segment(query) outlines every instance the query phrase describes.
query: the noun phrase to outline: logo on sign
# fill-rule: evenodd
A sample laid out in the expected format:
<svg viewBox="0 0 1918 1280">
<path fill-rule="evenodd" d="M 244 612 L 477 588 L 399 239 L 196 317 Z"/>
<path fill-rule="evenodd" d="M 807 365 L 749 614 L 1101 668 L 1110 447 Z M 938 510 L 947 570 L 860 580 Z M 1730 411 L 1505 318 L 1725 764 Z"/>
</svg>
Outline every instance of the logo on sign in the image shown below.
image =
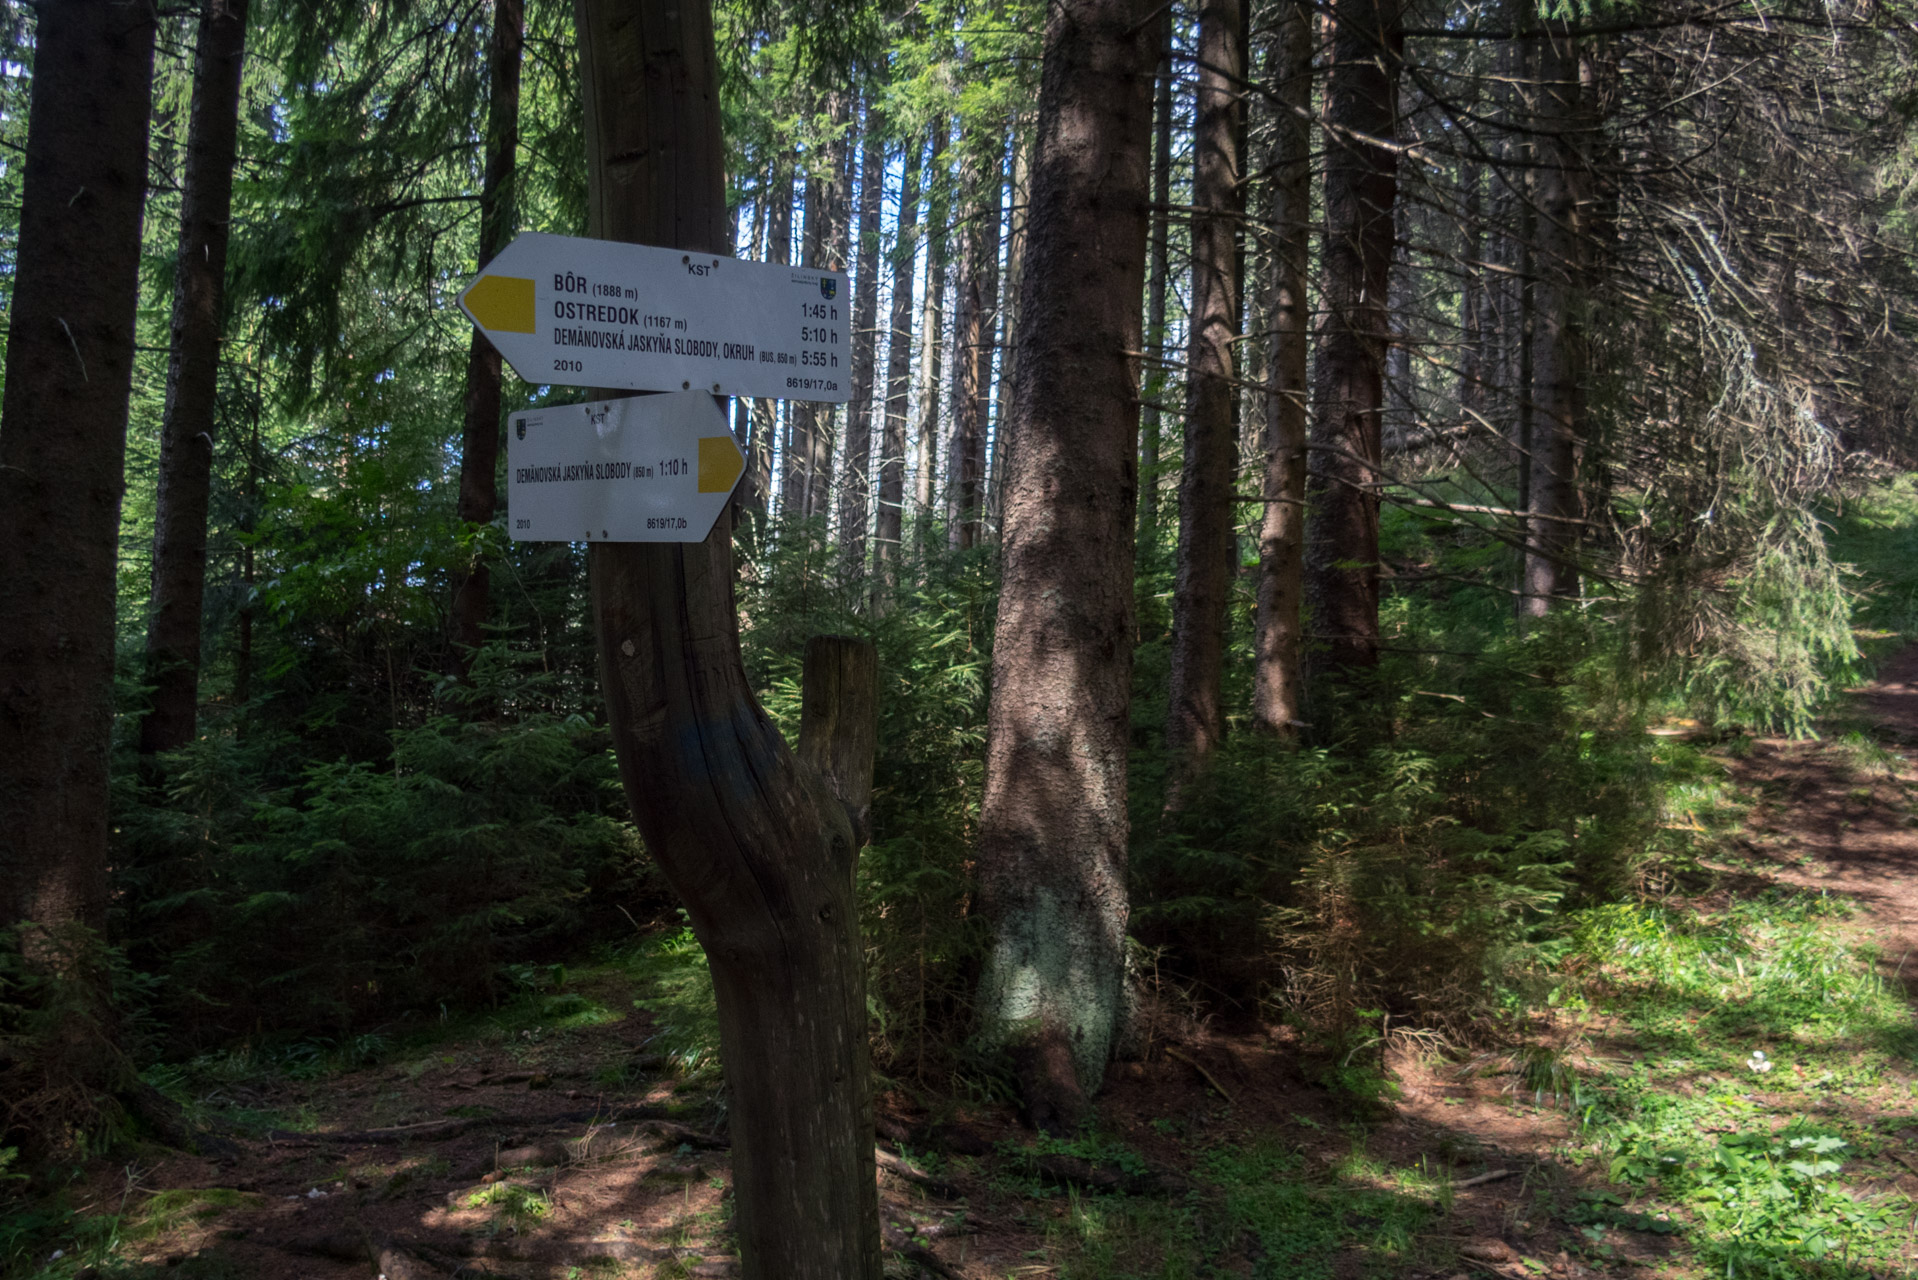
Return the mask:
<svg viewBox="0 0 1918 1280">
<path fill-rule="evenodd" d="M 516 437 L 520 440 L 524 440 L 526 436 L 526 420 L 522 418 L 516 421 Z"/>
<path fill-rule="evenodd" d="M 826 299 L 833 299 L 836 295 L 837 279 L 828 277 L 820 280 L 819 284 L 822 297 Z"/>
</svg>

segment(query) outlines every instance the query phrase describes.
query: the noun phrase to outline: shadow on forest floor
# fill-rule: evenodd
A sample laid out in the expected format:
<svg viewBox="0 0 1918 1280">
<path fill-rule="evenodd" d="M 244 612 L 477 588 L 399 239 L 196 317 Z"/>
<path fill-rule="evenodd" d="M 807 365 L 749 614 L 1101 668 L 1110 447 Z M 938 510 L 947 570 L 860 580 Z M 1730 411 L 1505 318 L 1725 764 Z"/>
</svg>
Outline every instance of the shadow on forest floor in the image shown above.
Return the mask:
<svg viewBox="0 0 1918 1280">
<path fill-rule="evenodd" d="M 934 1118 L 904 1085 L 882 1095 L 880 1128 L 896 1158 L 880 1174 L 893 1274 L 1119 1280 L 1249 1277 L 1694 1275 L 1864 1277 L 1913 1274 L 1918 1117 L 1912 987 L 1918 975 L 1918 830 L 1910 807 L 1918 771 L 1878 739 L 1918 740 L 1918 649 L 1899 656 L 1860 704 L 1858 730 L 1813 743 L 1742 739 L 1723 751 L 1726 784 L 1672 820 L 1714 834 L 1701 891 L 1587 911 L 1563 958 L 1563 983 L 1515 1049 L 1476 1057 L 1388 1054 L 1390 1104 L 1364 1124 L 1322 1087 L 1291 1030 L 1227 1037 L 1197 1028 L 1114 1070 L 1102 1103 L 1106 1129 L 1074 1144 L 1035 1140 L 1003 1105 L 945 1105 Z M 251 1133 L 230 1165 L 165 1153 L 95 1168 L 40 1218 L 0 1222 L 0 1262 L 8 1275 L 319 1280 L 380 1275 L 570 1277 L 730 1276 L 728 1157 L 713 1066 L 659 1053 L 642 970 L 617 962 L 573 971 L 552 988 L 380 1064 L 295 1080 L 237 1057 L 202 1062 L 182 1085 L 198 1105 Z"/>
</svg>

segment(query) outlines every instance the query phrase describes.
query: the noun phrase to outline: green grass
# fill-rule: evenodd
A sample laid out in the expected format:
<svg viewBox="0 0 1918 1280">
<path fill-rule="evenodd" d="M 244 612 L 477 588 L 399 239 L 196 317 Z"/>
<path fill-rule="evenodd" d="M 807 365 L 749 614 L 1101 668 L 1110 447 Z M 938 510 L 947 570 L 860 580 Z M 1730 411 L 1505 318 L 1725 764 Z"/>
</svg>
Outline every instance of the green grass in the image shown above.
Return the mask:
<svg viewBox="0 0 1918 1280">
<path fill-rule="evenodd" d="M 224 1188 L 193 1188 L 161 1191 L 135 1203 L 125 1203 L 112 1212 L 75 1213 L 65 1196 L 55 1195 L 30 1206 L 0 1204 L 0 1276 L 12 1280 L 65 1280 L 88 1272 L 100 1280 L 150 1280 L 161 1275 L 189 1280 L 240 1280 L 235 1264 L 213 1256 L 190 1255 L 171 1267 L 136 1262 L 117 1256 L 123 1248 L 196 1223 L 208 1222 L 233 1209 L 256 1207 L 264 1201 L 261 1195 Z"/>
<path fill-rule="evenodd" d="M 550 1215 L 553 1207 L 551 1199 L 544 1191 L 510 1182 L 498 1182 L 464 1198 L 463 1206 L 470 1209 L 491 1209 L 495 1219 L 516 1226 L 525 1226 L 538 1223 Z"/>
<path fill-rule="evenodd" d="M 1689 904 L 1611 904 L 1577 913 L 1557 967 L 1564 976 L 1547 1006 L 1560 1034 L 1501 1057 L 1515 1105 L 1566 1108 L 1576 1136 L 1558 1152 L 1562 1166 L 1536 1172 L 1524 1214 L 1542 1232 L 1526 1248 L 1546 1259 L 1563 1248 L 1588 1265 L 1614 1271 L 1632 1245 L 1662 1237 L 1678 1246 L 1659 1274 L 1755 1280 L 1852 1280 L 1906 1272 L 1915 1260 L 1911 1199 L 1887 1187 L 1902 1169 L 1887 1159 L 1918 1126 L 1911 1069 L 1918 1042 L 1912 1011 L 1840 931 L 1850 908 L 1822 895 L 1772 892 L 1728 900 L 1708 911 Z M 1196 1151 L 1191 1192 L 1175 1197 L 1076 1194 L 1010 1171 L 1001 1189 L 1018 1192 L 1064 1280 L 1187 1280 L 1238 1273 L 1262 1280 L 1394 1275 L 1458 1266 L 1449 1176 L 1384 1163 L 1370 1153 L 1365 1129 L 1351 1126 L 1352 1153 L 1315 1171 L 1293 1147 L 1269 1137 L 1245 1136 Z M 1122 1167 L 1128 1153 L 1096 1135 L 1058 1150 Z"/>
<path fill-rule="evenodd" d="M 1908 474 L 1875 487 L 1828 513 L 1827 536 L 1832 559 L 1851 567 L 1850 586 L 1857 594 L 1852 611 L 1853 626 L 1866 633 L 1863 639 L 1868 655 L 1877 659 L 1895 650 L 1902 641 L 1918 635 L 1918 516 L 1918 478 Z"/>
<path fill-rule="evenodd" d="M 1582 913 L 1569 962 L 1602 1050 L 1568 1086 L 1582 1134 L 1573 1159 L 1595 1158 L 1611 1188 L 1568 1209 L 1588 1255 L 1604 1259 L 1622 1230 L 1653 1230 L 1680 1238 L 1703 1273 L 1737 1277 L 1860 1277 L 1913 1261 L 1910 1198 L 1882 1188 L 1899 1169 L 1875 1161 L 1890 1133 L 1912 1123 L 1910 1068 L 1918 1043 L 1910 1007 L 1876 974 L 1872 955 L 1849 945 L 1836 927 L 1847 908 L 1821 895 L 1771 893 L 1734 900 L 1718 912 L 1618 903 Z"/>
<path fill-rule="evenodd" d="M 1297 1150 L 1276 1142 L 1256 1139 L 1243 1145 L 1221 1146 L 1203 1153 L 1195 1170 L 1195 1189 L 1182 1199 L 1064 1194 L 1064 1211 L 1047 1231 L 1047 1248 L 1066 1280 L 1194 1280 L 1201 1276 L 1240 1274 L 1232 1265 L 1247 1266 L 1259 1280 L 1316 1280 L 1338 1276 L 1395 1276 L 1434 1255 L 1420 1236 L 1440 1214 L 1444 1187 L 1417 1169 L 1389 1168 L 1358 1150 L 1323 1174 L 1311 1174 Z"/>
</svg>

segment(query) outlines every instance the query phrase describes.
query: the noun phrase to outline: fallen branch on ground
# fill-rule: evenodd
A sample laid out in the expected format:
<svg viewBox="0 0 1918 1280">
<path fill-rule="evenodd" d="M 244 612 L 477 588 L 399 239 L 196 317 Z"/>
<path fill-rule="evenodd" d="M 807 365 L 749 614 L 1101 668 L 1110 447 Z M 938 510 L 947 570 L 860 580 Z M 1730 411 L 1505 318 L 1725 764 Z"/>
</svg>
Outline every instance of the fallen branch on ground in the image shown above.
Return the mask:
<svg viewBox="0 0 1918 1280">
<path fill-rule="evenodd" d="M 376 1145 L 423 1141 L 440 1141 L 460 1135 L 475 1127 L 551 1128 L 560 1125 L 590 1121 L 617 1123 L 624 1121 L 651 1121 L 684 1136 L 679 1139 L 696 1146 L 717 1144 L 716 1150 L 729 1145 L 728 1140 L 672 1123 L 663 1108 L 648 1106 L 609 1109 L 603 1108 L 572 1111 L 545 1117 L 502 1116 L 474 1117 L 451 1117 L 370 1130 L 297 1132 L 280 1129 L 268 1130 L 267 1139 L 277 1143 L 318 1143 L 352 1145 Z"/>
<path fill-rule="evenodd" d="M 1230 1104 L 1236 1104 L 1236 1098 L 1207 1069 L 1196 1060 L 1176 1048 L 1168 1046 L 1165 1051 L 1170 1056 L 1190 1066 L 1202 1076 L 1208 1084 Z"/>
<path fill-rule="evenodd" d="M 944 1199 L 961 1199 L 964 1194 L 955 1184 L 923 1171 L 897 1155 L 886 1151 L 882 1148 L 875 1148 L 875 1162 L 879 1168 Z"/>
<path fill-rule="evenodd" d="M 915 1242 L 907 1232 L 893 1222 L 882 1218 L 882 1237 L 887 1246 L 910 1261 L 948 1280 L 967 1280 L 964 1276 L 940 1259 L 929 1249 Z"/>
</svg>

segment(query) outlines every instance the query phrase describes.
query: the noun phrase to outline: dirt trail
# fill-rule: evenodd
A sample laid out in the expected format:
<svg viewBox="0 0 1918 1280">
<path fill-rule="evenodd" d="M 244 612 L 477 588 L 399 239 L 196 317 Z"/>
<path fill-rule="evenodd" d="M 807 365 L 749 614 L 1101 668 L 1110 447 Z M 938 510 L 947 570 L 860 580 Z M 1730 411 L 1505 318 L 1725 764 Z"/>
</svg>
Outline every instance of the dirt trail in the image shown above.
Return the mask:
<svg viewBox="0 0 1918 1280">
<path fill-rule="evenodd" d="M 1850 927 L 1878 947 L 1883 974 L 1918 997 L 1918 808 L 1918 768 L 1911 759 L 1918 746 L 1918 644 L 1888 660 L 1876 681 L 1856 692 L 1856 707 L 1871 723 L 1874 739 L 1888 749 L 1876 759 L 1863 758 L 1874 753 L 1829 742 L 1758 739 L 1747 757 L 1731 761 L 1732 777 L 1759 798 L 1747 822 L 1750 851 L 1768 864 L 1767 873 L 1782 884 L 1849 897 L 1859 910 Z"/>
<path fill-rule="evenodd" d="M 310 1083 L 262 1079 L 228 1091 L 255 1111 L 312 1116 L 321 1132 L 247 1140 L 238 1161 L 223 1166 L 179 1155 L 99 1169 L 89 1196 L 106 1207 L 170 1189 L 175 1208 L 137 1231 L 120 1256 L 181 1269 L 169 1275 L 294 1280 L 468 1276 L 734 1276 L 724 1225 L 730 1152 L 699 1140 L 715 1113 L 658 1073 L 638 1071 L 652 1028 L 619 978 L 602 972 L 585 989 L 621 1020 L 551 1037 L 526 1031 Z M 1626 1240 L 1605 1267 L 1561 1253 L 1569 1229 L 1540 1206 L 1603 1177 L 1566 1156 L 1575 1137 L 1565 1109 L 1527 1097 L 1493 1065 L 1476 1072 L 1400 1055 L 1391 1062 L 1403 1091 L 1393 1117 L 1358 1137 L 1325 1091 L 1310 1083 L 1291 1031 L 1228 1038 L 1186 1025 L 1176 1047 L 1116 1068 L 1102 1103 L 1112 1135 L 1164 1173 L 1176 1201 L 1193 1162 L 1191 1143 L 1211 1133 L 1274 1140 L 1302 1157 L 1301 1176 L 1332 1187 L 1356 1143 L 1391 1167 L 1424 1169 L 1459 1189 L 1419 1232 L 1461 1261 L 1406 1276 L 1588 1276 L 1662 1264 L 1672 1245 L 1662 1236 Z M 1885 973 L 1918 997 L 1918 769 L 1905 754 L 1853 743 L 1761 739 L 1727 765 L 1740 788 L 1756 798 L 1743 838 L 1754 878 L 1847 896 L 1859 907 L 1847 927 L 1879 946 Z M 1020 1193 L 1005 1177 L 1005 1154 L 1027 1140 L 1008 1107 L 976 1107 L 932 1135 L 903 1092 L 881 1099 L 881 1130 L 977 1159 L 948 1160 L 934 1188 L 894 1170 L 880 1174 L 889 1244 L 917 1254 L 946 1280 L 1056 1274 L 1049 1236 L 1067 1203 Z M 1883 742 L 1918 746 L 1918 645 L 1899 654 L 1856 702 Z M 1214 1275 L 1266 1275 L 1253 1252 L 1218 1257 Z M 1369 1270 L 1356 1251 L 1333 1268 L 1341 1276 Z M 404 1142 L 364 1131 L 418 1124 Z M 412 1252 L 380 1254 L 392 1242 Z"/>
</svg>

